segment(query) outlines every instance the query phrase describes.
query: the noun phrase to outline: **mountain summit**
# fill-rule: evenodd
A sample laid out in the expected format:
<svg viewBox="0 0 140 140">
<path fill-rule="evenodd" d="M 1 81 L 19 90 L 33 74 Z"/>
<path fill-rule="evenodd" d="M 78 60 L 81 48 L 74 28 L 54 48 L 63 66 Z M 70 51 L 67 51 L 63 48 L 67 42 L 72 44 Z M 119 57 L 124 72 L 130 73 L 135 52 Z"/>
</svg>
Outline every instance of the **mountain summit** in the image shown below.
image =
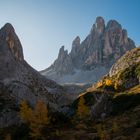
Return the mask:
<svg viewBox="0 0 140 140">
<path fill-rule="evenodd" d="M 62 86 L 59 85 L 55 82 L 44 77 L 38 72 L 31 67 L 24 59 L 23 53 L 22 46 L 19 39 L 18 38 L 12 25 L 8 23 L 4 25 L 4 27 L 0 29 L 0 128 L 4 126 L 8 126 L 19 122 L 17 108 L 19 108 L 19 105 L 23 100 L 28 102 L 30 105 L 34 106 L 38 100 L 42 100 L 46 104 L 50 103 L 49 104 L 52 108 L 57 110 L 58 104 L 63 103 L 64 103 L 65 96 L 63 95 L 64 91 Z M 59 101 L 63 99 L 63 102 Z M 57 97 L 57 102 L 56 100 Z"/>
<path fill-rule="evenodd" d="M 67 50 L 64 50 L 64 46 L 62 46 L 59 52 L 58 58 L 55 61 L 50 67 L 42 71 L 41 73 L 47 77 L 56 81 L 63 84 L 64 83 L 88 83 L 97 81 L 100 77 L 107 73 L 114 62 L 120 58 L 125 52 L 134 48 L 135 48 L 135 45 L 133 41 L 128 37 L 127 32 L 116 20 L 110 20 L 106 25 L 104 19 L 101 17 L 97 17 L 95 23 L 94 23 L 88 36 L 81 43 L 80 41 L 80 37 L 78 36 L 73 40 L 72 44 L 72 48 L 70 53 L 69 54 Z"/>
</svg>

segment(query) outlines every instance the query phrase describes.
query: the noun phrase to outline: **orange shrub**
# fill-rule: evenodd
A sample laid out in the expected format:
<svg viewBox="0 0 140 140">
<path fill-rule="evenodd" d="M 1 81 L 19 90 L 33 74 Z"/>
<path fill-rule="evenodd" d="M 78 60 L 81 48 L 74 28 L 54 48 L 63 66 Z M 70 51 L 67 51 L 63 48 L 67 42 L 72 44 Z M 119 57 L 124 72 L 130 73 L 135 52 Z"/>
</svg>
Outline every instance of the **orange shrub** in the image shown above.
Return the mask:
<svg viewBox="0 0 140 140">
<path fill-rule="evenodd" d="M 105 85 L 110 86 L 112 85 L 112 81 L 109 79 L 105 79 Z"/>
</svg>

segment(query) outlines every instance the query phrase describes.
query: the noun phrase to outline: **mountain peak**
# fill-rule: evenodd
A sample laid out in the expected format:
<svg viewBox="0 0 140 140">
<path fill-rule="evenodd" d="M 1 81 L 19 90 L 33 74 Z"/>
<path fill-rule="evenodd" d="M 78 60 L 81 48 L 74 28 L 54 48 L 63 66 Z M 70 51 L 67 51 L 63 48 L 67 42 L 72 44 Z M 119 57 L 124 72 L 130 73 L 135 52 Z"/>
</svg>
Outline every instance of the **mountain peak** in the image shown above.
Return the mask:
<svg viewBox="0 0 140 140">
<path fill-rule="evenodd" d="M 77 53 L 79 52 L 80 46 L 80 37 L 78 36 L 73 40 L 72 44 L 72 48 L 70 54 L 70 55 L 73 60 L 76 56 L 77 58 Z"/>
<path fill-rule="evenodd" d="M 80 46 L 80 37 L 78 36 L 73 40 L 72 44 L 72 48 L 78 46 Z"/>
<path fill-rule="evenodd" d="M 3 27 L 2 29 L 6 31 L 7 33 L 16 31 L 14 29 L 14 28 L 11 23 L 6 23 Z"/>
<path fill-rule="evenodd" d="M 77 37 L 73 40 L 76 40 L 80 42 L 80 37 L 79 36 L 75 36 Z"/>
<path fill-rule="evenodd" d="M 60 51 L 59 49 L 59 54 L 64 54 L 64 53 L 68 54 L 68 52 L 69 51 L 65 50 L 65 46 L 61 46 Z"/>
<path fill-rule="evenodd" d="M 125 52 L 134 48 L 135 48 L 135 45 L 133 41 L 129 38 L 128 39 L 127 31 L 123 29 L 119 23 L 115 20 L 111 20 L 107 23 L 107 27 L 105 24 L 105 20 L 101 17 L 97 17 L 95 22 L 94 23 L 90 33 L 88 35 L 82 42 L 80 42 L 80 38 L 78 36 L 73 40 L 72 45 L 72 49 L 70 53 L 68 54 L 65 53 L 64 47 L 61 48 L 60 51 L 61 52 L 59 56 L 55 62 L 56 65 L 50 69 L 46 70 L 45 75 L 50 78 L 57 81 L 58 82 L 67 83 L 68 81 L 73 83 L 78 82 L 86 83 L 93 82 L 94 82 L 108 71 L 114 62 L 116 62 Z M 71 79 L 66 77 L 72 73 L 73 74 Z M 59 68 L 59 73 L 62 73 L 61 78 L 60 76 L 58 77 L 58 70 Z M 68 72 L 66 68 L 67 67 L 68 67 L 69 66 Z M 56 73 L 53 72 L 55 71 Z M 71 72 L 70 71 L 71 68 Z"/>
<path fill-rule="evenodd" d="M 95 22 L 97 25 L 98 27 L 100 24 L 103 25 L 105 24 L 104 18 L 103 20 L 103 17 L 99 16 L 96 18 L 96 22 Z"/>
<path fill-rule="evenodd" d="M 107 28 L 106 26 L 107 29 L 118 28 L 122 29 L 121 23 L 120 25 L 116 20 L 110 20 L 107 24 Z"/>
<path fill-rule="evenodd" d="M 3 48 L 3 52 L 5 48 L 6 49 L 9 48 L 12 55 L 15 59 L 20 60 L 20 61 L 24 59 L 23 53 L 22 46 L 19 39 L 18 40 L 18 36 L 16 35 L 14 27 L 9 23 L 6 23 L 0 30 L 0 45 L 2 46 L 6 46 L 4 47 Z"/>
<path fill-rule="evenodd" d="M 105 28 L 105 22 L 103 18 L 99 16 L 100 17 L 97 17 L 95 22 L 92 27 L 91 32 L 92 33 L 98 32 L 99 33 L 103 33 Z"/>
<path fill-rule="evenodd" d="M 65 45 L 61 46 L 60 51 L 64 51 L 65 46 L 63 46 Z"/>
</svg>

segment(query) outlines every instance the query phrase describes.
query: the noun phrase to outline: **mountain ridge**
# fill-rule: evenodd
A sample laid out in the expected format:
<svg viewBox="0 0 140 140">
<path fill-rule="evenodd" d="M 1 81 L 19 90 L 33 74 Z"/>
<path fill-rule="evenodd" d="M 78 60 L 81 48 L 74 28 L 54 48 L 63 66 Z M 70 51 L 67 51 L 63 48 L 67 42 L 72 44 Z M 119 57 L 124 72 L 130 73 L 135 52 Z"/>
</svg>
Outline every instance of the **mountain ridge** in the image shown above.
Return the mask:
<svg viewBox="0 0 140 140">
<path fill-rule="evenodd" d="M 80 41 L 80 37 L 78 36 L 73 40 L 72 44 L 72 48 L 70 52 L 68 54 L 68 51 L 64 49 L 64 46 L 61 47 L 59 51 L 58 57 L 50 67 L 42 71 L 41 70 L 41 74 L 59 83 L 65 84 L 66 83 L 91 83 L 95 82 L 109 70 L 113 63 L 121 57 L 127 50 L 132 50 L 130 49 L 135 48 L 135 43 L 128 37 L 127 32 L 116 20 L 110 20 L 106 25 L 104 19 L 101 17 L 97 17 L 95 22 L 92 27 L 90 32 L 86 38 L 82 41 Z M 90 76 L 93 75 L 95 76 Z"/>
<path fill-rule="evenodd" d="M 58 109 L 60 104 L 67 103 L 64 101 L 68 101 L 66 96 L 62 93 L 66 93 L 65 92 L 64 88 L 55 82 L 44 77 L 44 76 L 40 75 L 40 73 L 31 67 L 24 59 L 23 50 L 22 51 L 22 46 L 18 37 L 15 32 L 15 30 L 11 24 L 7 22 L 0 30 L 0 67 L 1 65 L 0 72 L 0 102 L 1 100 L 0 109 L 1 107 L 0 116 L 0 127 L 7 126 L 14 124 L 18 120 L 19 120 L 17 111 L 21 102 L 21 101 L 25 100 L 26 101 L 32 106 L 34 106 L 38 100 L 42 100 L 45 104 L 50 104 L 50 107 L 56 110 Z M 63 100 L 63 102 L 60 101 Z"/>
</svg>

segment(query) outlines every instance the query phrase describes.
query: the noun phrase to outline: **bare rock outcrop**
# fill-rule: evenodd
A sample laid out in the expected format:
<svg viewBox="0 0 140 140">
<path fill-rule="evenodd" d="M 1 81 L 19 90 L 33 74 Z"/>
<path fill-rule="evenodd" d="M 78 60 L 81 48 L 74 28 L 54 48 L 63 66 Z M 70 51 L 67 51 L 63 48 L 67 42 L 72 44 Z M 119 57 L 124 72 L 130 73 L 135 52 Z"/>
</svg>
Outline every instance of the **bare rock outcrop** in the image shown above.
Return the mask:
<svg viewBox="0 0 140 140">
<path fill-rule="evenodd" d="M 114 63 L 109 72 L 109 76 L 111 77 L 114 76 L 119 73 L 123 71 L 136 65 L 140 64 L 140 47 L 138 47 L 131 50 L 132 51 L 128 51 L 118 60 L 117 60 L 115 64 Z"/>
</svg>

